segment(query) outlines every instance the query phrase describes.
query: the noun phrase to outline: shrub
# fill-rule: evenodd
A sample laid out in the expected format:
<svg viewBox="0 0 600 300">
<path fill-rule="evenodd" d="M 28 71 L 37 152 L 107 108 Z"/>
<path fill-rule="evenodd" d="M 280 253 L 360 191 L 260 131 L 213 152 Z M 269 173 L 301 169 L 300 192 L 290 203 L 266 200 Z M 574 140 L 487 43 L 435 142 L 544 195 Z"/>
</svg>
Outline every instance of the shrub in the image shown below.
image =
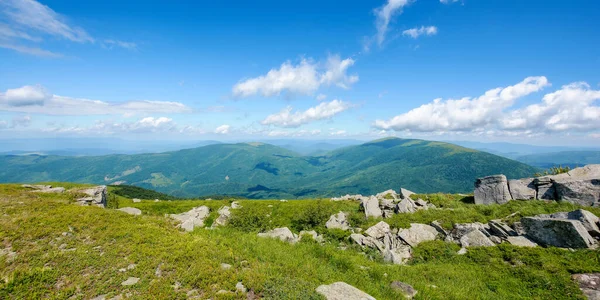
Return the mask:
<svg viewBox="0 0 600 300">
<path fill-rule="evenodd" d="M 257 207 L 248 206 L 250 207 L 245 208 L 242 210 L 233 210 L 231 217 L 229 221 L 229 226 L 233 227 L 246 232 L 259 232 L 264 231 L 270 229 L 270 221 L 268 216 L 267 218 L 267 212 Z"/>
<path fill-rule="evenodd" d="M 297 231 L 306 230 L 310 230 L 318 228 L 323 226 L 334 212 L 332 207 L 324 204 L 322 200 L 318 200 L 302 209 L 299 213 L 292 218 L 292 228 Z"/>
</svg>

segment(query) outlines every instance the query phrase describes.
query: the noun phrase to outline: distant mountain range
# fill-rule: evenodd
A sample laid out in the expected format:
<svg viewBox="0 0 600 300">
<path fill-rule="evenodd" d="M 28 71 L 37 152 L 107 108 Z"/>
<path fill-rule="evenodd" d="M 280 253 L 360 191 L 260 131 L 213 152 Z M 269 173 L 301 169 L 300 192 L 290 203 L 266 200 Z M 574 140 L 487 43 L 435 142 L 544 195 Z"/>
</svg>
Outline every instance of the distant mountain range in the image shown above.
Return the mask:
<svg viewBox="0 0 600 300">
<path fill-rule="evenodd" d="M 472 192 L 475 177 L 501 173 L 512 179 L 531 176 L 540 169 L 496 155 L 447 143 L 408 139 L 389 138 L 357 145 L 348 146 L 317 156 L 307 156 L 273 145 L 261 143 L 215 144 L 196 148 L 163 153 L 72 157 L 36 155 L 10 155 L 0 156 L 0 182 L 23 182 L 66 181 L 102 184 L 128 184 L 152 189 L 180 197 L 190 197 L 212 195 L 237 195 L 252 198 L 295 198 L 336 196 L 350 193 L 373 194 L 390 188 L 397 189 L 402 187 L 422 193 L 439 192 Z"/>
</svg>

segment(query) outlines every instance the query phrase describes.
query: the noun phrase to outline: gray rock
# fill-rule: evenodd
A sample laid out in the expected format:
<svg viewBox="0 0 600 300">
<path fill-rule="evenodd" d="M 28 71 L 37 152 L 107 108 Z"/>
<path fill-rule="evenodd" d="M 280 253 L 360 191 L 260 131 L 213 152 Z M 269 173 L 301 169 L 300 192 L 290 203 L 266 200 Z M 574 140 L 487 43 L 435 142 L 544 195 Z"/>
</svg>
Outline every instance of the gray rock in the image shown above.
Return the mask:
<svg viewBox="0 0 600 300">
<path fill-rule="evenodd" d="M 438 221 L 432 221 L 430 225 L 437 230 L 439 234 L 443 235 L 443 239 L 444 238 L 449 234 Z"/>
<path fill-rule="evenodd" d="M 382 211 L 379 206 L 379 201 L 376 197 L 372 196 L 371 197 L 364 199 L 361 203 L 361 205 L 364 210 L 366 217 L 382 217 Z"/>
<path fill-rule="evenodd" d="M 502 239 L 500 237 L 492 235 L 487 238 L 495 244 L 500 244 L 502 243 Z"/>
<path fill-rule="evenodd" d="M 463 255 L 467 253 L 468 252 L 467 248 L 463 247 L 458 251 L 457 252 L 458 255 Z"/>
<path fill-rule="evenodd" d="M 411 285 L 398 281 L 393 281 L 390 285 L 390 287 L 394 290 L 403 294 L 405 298 L 410 299 L 412 299 L 418 292 Z"/>
<path fill-rule="evenodd" d="M 268 231 L 264 233 L 258 233 L 258 236 L 261 237 L 275 238 L 285 242 L 294 243 L 298 242 L 298 237 L 294 234 L 292 233 L 290 229 L 286 227 L 281 227 L 283 228 L 276 228 L 270 231 Z"/>
<path fill-rule="evenodd" d="M 386 249 L 384 244 L 380 241 L 379 240 L 372 237 L 367 237 L 369 236 L 362 238 L 362 244 L 367 247 L 374 249 L 376 249 L 381 252 L 383 253 Z"/>
<path fill-rule="evenodd" d="M 222 206 L 218 211 L 219 216 L 213 223 L 211 227 L 214 227 L 223 226 L 227 225 L 229 220 L 231 216 L 230 207 L 228 206 Z"/>
<path fill-rule="evenodd" d="M 600 204 L 600 177 L 592 179 L 561 179 L 555 180 L 554 184 L 557 200 L 564 201 L 584 206 L 591 206 Z"/>
<path fill-rule="evenodd" d="M 418 210 L 417 209 L 415 202 L 409 198 L 405 198 L 398 203 L 397 204 L 395 208 L 396 213 L 413 213 Z"/>
<path fill-rule="evenodd" d="M 316 292 L 324 296 L 328 300 L 375 300 L 375 298 L 364 292 L 346 283 L 342 282 L 336 282 L 329 285 L 322 285 L 316 288 Z"/>
<path fill-rule="evenodd" d="M 132 199 L 133 203 L 140 203 L 141 201 L 141 200 L 137 198 L 134 198 Z"/>
<path fill-rule="evenodd" d="M 224 263 L 221 263 L 220 265 L 221 269 L 226 270 L 228 270 L 232 268 L 232 265 Z"/>
<path fill-rule="evenodd" d="M 381 199 L 387 199 L 391 200 L 398 199 L 399 197 L 399 195 L 393 190 L 392 189 L 376 194 L 376 198 Z"/>
<path fill-rule="evenodd" d="M 233 201 L 231 204 L 231 209 L 237 209 L 242 208 L 242 207 L 238 201 Z"/>
<path fill-rule="evenodd" d="M 512 225 L 513 230 L 517 233 L 518 236 L 521 236 L 526 234 L 526 232 L 521 222 L 514 222 Z"/>
<path fill-rule="evenodd" d="M 523 179 L 509 180 L 508 185 L 509 189 L 512 199 L 517 200 L 529 200 L 536 199 L 536 187 L 534 183 L 534 178 L 527 178 Z"/>
<path fill-rule="evenodd" d="M 139 209 L 130 207 L 125 207 L 121 208 L 116 210 L 118 210 L 126 213 L 132 215 L 141 215 L 142 213 L 143 212 Z"/>
<path fill-rule="evenodd" d="M 22 187 L 32 189 L 34 193 L 35 192 L 44 193 L 64 193 L 66 188 L 62 187 L 53 187 L 50 185 L 35 185 L 23 184 Z"/>
<path fill-rule="evenodd" d="M 417 194 L 409 190 L 402 188 L 401 187 L 399 195 L 401 199 L 409 199 L 411 195 L 415 194 Z"/>
<path fill-rule="evenodd" d="M 310 236 L 312 239 L 318 242 L 324 242 L 324 238 L 315 231 L 313 230 L 309 231 L 301 231 L 298 236 L 300 238 L 304 235 Z"/>
<path fill-rule="evenodd" d="M 91 188 L 80 190 L 81 193 L 86 194 L 86 197 L 78 198 L 77 201 L 80 205 L 87 206 L 93 206 L 91 205 L 102 207 L 106 207 L 107 187 L 103 185 L 104 186 L 98 186 Z"/>
<path fill-rule="evenodd" d="M 394 201 L 392 200 L 380 198 L 378 198 L 380 203 L 380 208 L 384 210 L 389 209 L 394 209 L 396 205 Z"/>
<path fill-rule="evenodd" d="M 238 282 L 235 287 L 236 287 L 236 290 L 243 293 L 246 293 L 247 291 L 246 287 L 244 286 L 242 282 Z"/>
<path fill-rule="evenodd" d="M 483 204 L 487 205 L 492 204 L 502 204 L 506 203 L 511 200 L 511 196 L 508 187 L 507 178 L 503 175 L 493 175 L 482 178 L 478 178 L 475 183 L 475 187 L 474 196 L 475 204 Z"/>
<path fill-rule="evenodd" d="M 363 246 L 363 240 L 365 237 L 364 235 L 356 233 L 354 233 L 350 235 L 350 239 L 352 240 L 359 245 Z"/>
<path fill-rule="evenodd" d="M 581 222 L 582 224 L 590 234 L 595 237 L 600 237 L 600 231 L 599 227 L 600 223 L 600 218 L 588 211 L 582 209 L 578 209 L 567 214 L 568 219 L 577 220 Z"/>
<path fill-rule="evenodd" d="M 382 214 L 383 218 L 389 218 L 393 217 L 395 213 L 394 212 L 393 210 L 388 209 L 384 209 Z"/>
<path fill-rule="evenodd" d="M 451 236 L 453 239 L 458 240 L 463 236 L 469 233 L 474 230 L 477 230 L 481 232 L 486 236 L 490 236 L 490 235 L 487 229 L 489 229 L 484 224 L 477 222 L 473 223 L 455 223 L 452 231 L 449 236 Z"/>
<path fill-rule="evenodd" d="M 516 236 L 518 235 L 516 231 L 506 224 L 500 220 L 491 220 L 488 224 L 490 228 L 491 233 L 499 237 L 504 238 L 505 238 L 509 236 Z"/>
<path fill-rule="evenodd" d="M 507 242 L 513 245 L 521 247 L 536 247 L 537 245 L 536 243 L 528 239 L 527 237 L 523 236 L 510 236 L 506 238 Z"/>
<path fill-rule="evenodd" d="M 121 285 L 124 286 L 129 286 L 137 284 L 139 282 L 140 278 L 134 277 L 129 277 L 127 280 L 122 282 Z"/>
<path fill-rule="evenodd" d="M 382 252 L 383 257 L 385 262 L 401 265 L 405 264 L 412 256 L 412 248 L 407 245 L 399 245 L 398 247 L 391 249 L 387 249 Z"/>
<path fill-rule="evenodd" d="M 570 276 L 578 285 L 580 289 L 587 298 L 589 300 L 600 300 L 600 273 L 589 273 L 585 274 L 574 274 Z"/>
<path fill-rule="evenodd" d="M 326 223 L 325 227 L 329 229 L 335 228 L 344 230 L 348 230 L 350 229 L 350 225 L 347 220 L 347 214 L 341 211 L 336 214 L 332 215 Z"/>
<path fill-rule="evenodd" d="M 404 241 L 411 246 L 415 247 L 419 244 L 426 241 L 431 241 L 436 239 L 438 235 L 438 231 L 433 227 L 428 225 L 415 223 L 411 223 L 411 227 L 408 229 L 403 229 L 399 231 L 398 236 Z"/>
<path fill-rule="evenodd" d="M 521 220 L 528 237 L 537 243 L 542 245 L 566 248 L 593 248 L 596 246 L 596 242 L 590 235 L 580 221 L 550 218 L 530 217 L 524 217 Z"/>
<path fill-rule="evenodd" d="M 380 222 L 373 226 L 367 229 L 365 232 L 366 235 L 374 238 L 377 239 L 383 238 L 386 234 L 391 232 L 390 227 L 386 222 L 382 221 L 380 221 Z"/>
<path fill-rule="evenodd" d="M 460 238 L 460 242 L 462 247 L 482 247 L 495 246 L 494 242 L 493 242 L 484 234 L 481 231 L 477 230 L 472 230 L 472 231 L 466 234 Z"/>
<path fill-rule="evenodd" d="M 534 183 L 537 189 L 536 198 L 542 200 L 556 200 L 556 194 L 553 182 L 552 181 L 549 176 L 543 176 L 545 177 L 541 177 L 534 179 Z"/>
<path fill-rule="evenodd" d="M 179 214 L 174 214 L 168 215 L 172 218 L 177 220 L 182 223 L 178 226 L 188 232 L 192 231 L 196 227 L 204 227 L 204 220 L 208 217 L 210 213 L 210 209 L 206 206 L 199 206 L 201 207 L 196 207 L 187 212 Z"/>
</svg>

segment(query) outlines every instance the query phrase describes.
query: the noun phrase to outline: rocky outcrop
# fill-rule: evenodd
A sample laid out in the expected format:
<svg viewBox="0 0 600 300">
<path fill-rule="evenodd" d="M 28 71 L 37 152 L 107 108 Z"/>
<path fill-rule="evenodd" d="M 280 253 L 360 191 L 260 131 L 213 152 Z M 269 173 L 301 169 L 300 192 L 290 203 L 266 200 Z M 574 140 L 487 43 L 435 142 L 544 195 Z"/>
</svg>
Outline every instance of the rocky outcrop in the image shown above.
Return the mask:
<svg viewBox="0 0 600 300">
<path fill-rule="evenodd" d="M 578 285 L 580 289 L 587 298 L 589 300 L 600 300 L 600 273 L 589 273 L 585 274 L 574 274 L 570 276 Z"/>
<path fill-rule="evenodd" d="M 401 293 L 407 299 L 412 299 L 418 292 L 411 285 L 398 281 L 393 281 L 390 285 L 391 288 L 396 291 Z"/>
<path fill-rule="evenodd" d="M 366 230 L 365 231 L 366 236 L 357 233 L 351 234 L 350 239 L 362 247 L 372 248 L 380 252 L 384 259 L 384 261 L 396 264 L 404 264 L 411 256 L 412 251 L 410 246 L 405 242 L 396 234 L 394 234 L 387 223 L 382 221 Z"/>
<path fill-rule="evenodd" d="M 283 228 L 276 228 L 270 231 L 269 231 L 262 233 L 258 233 L 258 236 L 261 237 L 273 238 L 278 239 L 282 241 L 291 243 L 295 243 L 299 240 L 298 236 L 293 233 L 290 229 L 286 227 L 281 227 Z"/>
<path fill-rule="evenodd" d="M 507 179 L 504 175 L 493 175 L 477 179 L 475 183 L 474 199 L 476 204 L 502 204 L 506 203 L 512 199 L 509 191 Z"/>
<path fill-rule="evenodd" d="M 473 230 L 468 233 L 464 235 L 460 238 L 460 243 L 462 247 L 484 247 L 495 246 L 495 243 L 490 240 L 491 239 L 479 230 Z"/>
<path fill-rule="evenodd" d="M 399 230 L 398 235 L 401 239 L 409 245 L 414 247 L 423 242 L 427 241 L 431 241 L 436 239 L 438 235 L 438 231 L 433 227 L 425 224 L 411 223 L 411 227 L 408 229 L 403 229 Z"/>
<path fill-rule="evenodd" d="M 227 225 L 231 216 L 230 207 L 228 206 L 222 206 L 218 211 L 219 216 L 213 223 L 211 227 L 215 228 L 213 227 L 223 226 Z"/>
<path fill-rule="evenodd" d="M 534 217 L 523 217 L 521 221 L 529 238 L 538 243 L 547 246 L 552 246 L 566 248 L 595 248 L 598 244 L 587 231 L 581 222 L 577 220 L 562 219 L 556 218 Z"/>
<path fill-rule="evenodd" d="M 347 220 L 347 214 L 341 211 L 336 214 L 332 215 L 326 223 L 325 226 L 328 229 L 333 229 L 335 228 L 343 230 L 348 230 L 350 229 L 350 225 Z"/>
<path fill-rule="evenodd" d="M 537 193 L 533 178 L 527 178 L 523 179 L 516 179 L 508 181 L 508 185 L 509 189 L 512 199 L 519 200 L 529 200 L 536 199 L 536 193 Z"/>
<path fill-rule="evenodd" d="M 316 292 L 322 295 L 328 300 L 375 300 L 375 298 L 364 292 L 344 282 L 336 282 L 329 285 L 322 285 L 316 288 Z"/>
<path fill-rule="evenodd" d="M 194 228 L 199 227 L 204 227 L 204 220 L 208 217 L 210 213 L 210 209 L 206 206 L 199 206 L 201 207 L 196 207 L 189 211 L 179 214 L 169 214 L 170 217 L 177 220 L 182 223 L 178 226 L 187 232 L 193 231 Z"/>
<path fill-rule="evenodd" d="M 86 195 L 86 196 L 77 199 L 78 204 L 85 206 L 95 206 L 104 207 L 106 206 L 107 192 L 107 187 L 103 185 L 102 186 L 98 186 L 91 188 L 84 189 L 78 191 L 80 192 Z"/>
<path fill-rule="evenodd" d="M 506 241 L 511 244 L 515 246 L 524 247 L 535 247 L 538 245 L 537 244 L 526 237 L 524 236 L 508 236 L 510 237 L 506 237 Z"/>
<path fill-rule="evenodd" d="M 62 187 L 54 187 L 50 185 L 33 185 L 25 184 L 21 187 L 32 189 L 33 192 L 46 193 L 64 193 L 66 188 Z"/>
<path fill-rule="evenodd" d="M 370 197 L 362 200 L 361 205 L 361 206 L 365 213 L 366 217 L 382 217 L 382 213 L 383 213 L 379 206 L 379 200 L 374 195 Z"/>
</svg>

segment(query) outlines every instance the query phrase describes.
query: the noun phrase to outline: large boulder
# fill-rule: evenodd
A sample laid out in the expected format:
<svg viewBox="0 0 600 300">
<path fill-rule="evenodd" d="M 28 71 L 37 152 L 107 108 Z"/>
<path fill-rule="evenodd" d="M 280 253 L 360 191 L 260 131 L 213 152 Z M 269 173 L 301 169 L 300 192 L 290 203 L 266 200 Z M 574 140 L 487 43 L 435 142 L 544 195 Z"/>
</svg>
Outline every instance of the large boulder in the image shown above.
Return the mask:
<svg viewBox="0 0 600 300">
<path fill-rule="evenodd" d="M 512 199 L 517 200 L 529 200 L 536 199 L 536 187 L 534 183 L 534 178 L 526 178 L 524 179 L 517 179 L 508 181 L 508 185 L 509 189 Z"/>
<path fill-rule="evenodd" d="M 322 285 L 316 288 L 316 292 L 324 296 L 328 300 L 375 300 L 375 298 L 364 292 L 344 282 L 336 282 L 329 285 Z"/>
<path fill-rule="evenodd" d="M 379 201 L 375 196 L 371 196 L 371 197 L 363 199 L 361 203 L 361 205 L 364 210 L 366 217 L 382 217 L 382 211 L 379 206 Z"/>
<path fill-rule="evenodd" d="M 384 221 L 380 221 L 380 222 L 373 226 L 367 229 L 365 232 L 366 235 L 374 238 L 377 239 L 383 238 L 387 233 L 391 232 L 390 226 L 385 222 Z"/>
<path fill-rule="evenodd" d="M 258 233 L 258 236 L 261 237 L 275 238 L 285 242 L 294 243 L 295 243 L 299 240 L 298 236 L 293 233 L 292 233 L 290 229 L 286 227 L 281 227 L 283 228 L 276 228 L 270 231 L 269 231 L 262 233 Z"/>
<path fill-rule="evenodd" d="M 417 194 L 409 190 L 402 188 L 401 187 L 399 195 L 401 199 L 409 199 L 411 195 L 415 194 Z"/>
<path fill-rule="evenodd" d="M 526 237 L 524 236 L 510 236 L 506 238 L 507 242 L 513 245 L 521 247 L 535 247 L 538 245 Z"/>
<path fill-rule="evenodd" d="M 495 246 L 495 243 L 490 240 L 486 235 L 479 230 L 473 230 L 468 233 L 464 235 L 460 238 L 460 243 L 462 247 L 484 247 Z"/>
<path fill-rule="evenodd" d="M 398 213 L 413 213 L 418 210 L 416 204 L 413 200 L 409 198 L 406 198 L 397 203 L 397 204 L 395 208 L 395 212 Z"/>
<path fill-rule="evenodd" d="M 475 183 L 474 198 L 476 204 L 502 204 L 506 203 L 512 199 L 509 191 L 506 177 L 503 175 L 493 175 L 482 178 L 478 178 Z"/>
<path fill-rule="evenodd" d="M 595 237 L 600 237 L 600 218 L 588 211 L 581 209 L 577 209 L 579 210 L 572 211 L 567 214 L 568 219 L 577 220 L 581 222 L 588 232 L 591 235 Z"/>
<path fill-rule="evenodd" d="M 550 176 L 542 176 L 544 177 L 539 177 L 534 179 L 534 184 L 536 187 L 537 191 L 536 195 L 536 199 L 543 200 L 556 200 L 556 194 L 553 181 L 552 180 Z"/>
<path fill-rule="evenodd" d="M 600 177 L 593 179 L 578 179 L 576 178 L 560 179 L 554 181 L 554 187 L 556 194 L 557 200 L 564 201 L 584 206 L 591 206 L 600 204 Z"/>
<path fill-rule="evenodd" d="M 411 223 L 411 227 L 408 229 L 402 229 L 398 232 L 398 236 L 404 241 L 408 244 L 413 247 L 417 246 L 418 244 L 422 242 L 435 240 L 438 235 L 438 231 L 433 227 L 425 224 Z"/>
<path fill-rule="evenodd" d="M 384 199 L 393 200 L 398 199 L 399 195 L 393 190 L 392 189 L 376 194 L 375 197 L 379 199 Z"/>
<path fill-rule="evenodd" d="M 91 188 L 84 189 L 79 191 L 87 196 L 79 198 L 78 197 L 77 201 L 80 205 L 87 206 L 95 206 L 104 207 L 106 206 L 107 192 L 107 187 L 104 185 L 98 186 Z"/>
<path fill-rule="evenodd" d="M 401 245 L 397 247 L 392 249 L 385 249 L 382 253 L 384 261 L 390 263 L 401 265 L 405 264 L 412 256 L 412 248 L 407 245 Z"/>
<path fill-rule="evenodd" d="M 528 237 L 539 244 L 565 248 L 596 248 L 596 242 L 588 232 L 581 222 L 577 220 L 560 219 L 556 218 L 530 217 L 523 217 L 521 222 L 526 232 Z"/>
<path fill-rule="evenodd" d="M 600 300 L 600 273 L 589 273 L 585 274 L 574 274 L 570 276 L 578 285 L 580 289 L 587 298 L 589 300 Z"/>
<path fill-rule="evenodd" d="M 143 212 L 139 209 L 131 207 L 125 207 L 121 208 L 116 210 L 118 210 L 126 213 L 132 215 L 141 215 L 142 213 Z"/>
<path fill-rule="evenodd" d="M 196 227 L 204 227 L 204 220 L 208 217 L 210 213 L 210 209 L 206 206 L 199 206 L 201 207 L 196 207 L 187 212 L 179 214 L 169 214 L 170 217 L 181 222 L 182 223 L 178 226 L 188 232 L 192 231 Z"/>
<path fill-rule="evenodd" d="M 228 222 L 231 216 L 230 207 L 228 206 L 222 206 L 218 211 L 219 217 L 213 222 L 212 227 L 225 226 Z"/>
<path fill-rule="evenodd" d="M 345 230 L 349 230 L 350 229 L 350 225 L 347 220 L 347 216 L 346 213 L 340 211 L 336 214 L 332 215 L 326 223 L 325 227 L 329 229 L 337 228 L 338 229 Z"/>
</svg>

